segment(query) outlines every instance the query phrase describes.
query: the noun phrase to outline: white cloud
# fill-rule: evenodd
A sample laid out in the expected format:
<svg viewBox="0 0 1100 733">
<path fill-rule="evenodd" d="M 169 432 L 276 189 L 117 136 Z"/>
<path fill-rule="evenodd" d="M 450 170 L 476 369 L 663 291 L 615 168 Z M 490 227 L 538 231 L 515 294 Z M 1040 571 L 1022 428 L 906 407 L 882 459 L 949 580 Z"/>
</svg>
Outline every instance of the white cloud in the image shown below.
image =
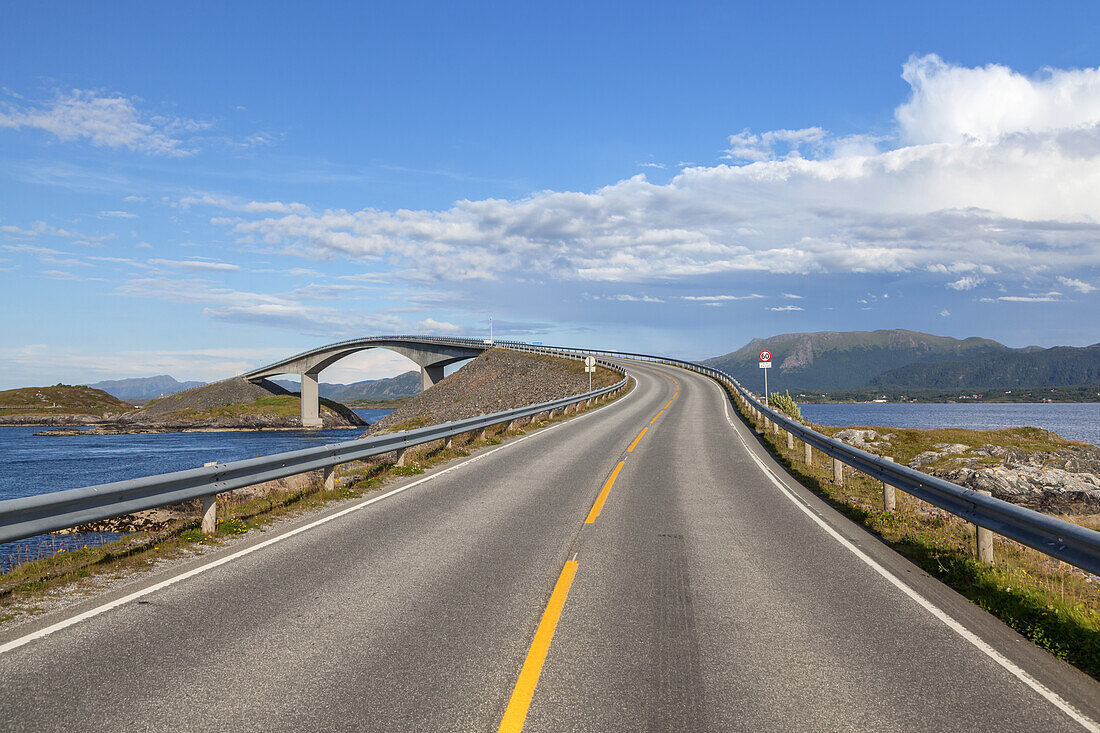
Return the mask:
<svg viewBox="0 0 1100 733">
<path fill-rule="evenodd" d="M 43 270 L 39 273 L 43 276 L 53 280 L 78 282 L 93 281 L 98 281 L 103 278 L 88 277 L 80 276 L 70 272 L 57 270 Z"/>
<path fill-rule="evenodd" d="M 100 211 L 98 215 L 102 218 L 108 218 L 131 219 L 137 218 L 137 215 L 127 211 L 111 210 Z"/>
<path fill-rule="evenodd" d="M 788 293 L 782 293 L 782 297 L 789 299 L 801 299 L 804 297 L 798 294 Z"/>
<path fill-rule="evenodd" d="M 773 307 L 769 307 L 768 310 L 778 312 L 799 311 L 803 311 L 805 308 L 791 304 L 786 305 Z"/>
<path fill-rule="evenodd" d="M 1057 280 L 1064 286 L 1079 292 L 1085 294 L 1095 291 L 1097 288 L 1091 284 L 1078 279 L 1062 276 L 1058 276 Z"/>
<path fill-rule="evenodd" d="M 951 315 L 949 310 L 945 309 L 941 309 L 943 310 L 939 311 L 939 316 L 944 317 L 949 317 Z"/>
<path fill-rule="evenodd" d="M 725 157 L 732 159 L 753 162 L 771 160 L 776 157 L 775 147 L 785 147 L 784 153 L 790 157 L 800 157 L 803 145 L 815 150 L 820 148 L 827 134 L 820 126 L 796 130 L 781 129 L 755 134 L 747 129 L 739 133 L 729 136 L 729 147 L 725 152 Z"/>
<path fill-rule="evenodd" d="M 236 271 L 240 269 L 239 266 L 229 263 L 205 260 L 184 260 L 150 259 L 149 264 L 178 270 L 202 272 L 203 271 Z"/>
<path fill-rule="evenodd" d="M 984 282 L 983 278 L 972 276 L 965 276 L 957 280 L 946 284 L 946 287 L 955 290 L 969 290 L 973 289 Z"/>
<path fill-rule="evenodd" d="M 914 144 L 937 143 L 958 143 L 968 140 L 992 142 L 1014 133 L 1039 133 L 1093 127 L 1100 119 L 1100 69 L 1047 70 L 1041 76 L 1029 78 L 1002 65 L 992 64 L 979 68 L 968 68 L 948 64 L 935 54 L 911 58 L 904 66 L 902 76 L 912 87 L 912 98 L 895 111 L 903 140 Z"/>
<path fill-rule="evenodd" d="M 722 302 L 742 300 L 757 299 L 766 297 L 760 294 L 753 293 L 748 295 L 740 295 L 738 296 L 725 294 L 721 295 L 697 296 L 682 296 L 682 300 L 701 302 Z"/>
<path fill-rule="evenodd" d="M 903 76 L 912 84 L 912 97 L 898 107 L 898 141 L 892 149 L 878 150 L 884 139 L 867 135 L 836 139 L 818 127 L 733 135 L 729 153 L 755 163 L 684 167 L 666 184 L 653 184 L 640 174 L 589 193 L 544 191 L 516 200 L 459 201 L 446 210 L 320 210 L 279 202 L 237 202 L 199 196 L 194 200 L 235 212 L 235 216 L 213 220 L 253 247 L 311 258 L 360 260 L 409 280 L 450 283 L 506 279 L 517 273 L 540 281 L 688 282 L 736 274 L 920 273 L 959 290 L 979 284 L 1055 287 L 1054 273 L 1100 268 L 1100 110 L 1096 103 L 1095 70 L 1053 71 L 1032 80 L 998 66 L 966 69 L 926 56 L 906 63 Z M 1026 114 L 974 102 L 1018 87 L 1032 91 L 1011 98 L 1030 107 Z"/>
<path fill-rule="evenodd" d="M 607 295 L 605 299 L 625 302 L 665 303 L 664 299 L 646 295 L 638 296 L 627 294 Z"/>
<path fill-rule="evenodd" d="M 418 330 L 431 334 L 452 334 L 464 331 L 464 327 L 450 322 L 440 321 L 430 318 L 426 318 L 416 324 Z"/>
<path fill-rule="evenodd" d="M 193 206 L 202 205 L 237 212 L 253 214 L 296 214 L 307 215 L 311 213 L 310 208 L 303 204 L 295 202 L 263 201 L 240 201 L 222 197 L 206 194 L 201 196 L 191 196 L 182 198 L 179 202 L 179 207 L 185 210 Z"/>
<path fill-rule="evenodd" d="M 1056 291 L 1043 294 L 1015 295 L 1005 296 L 1001 296 L 994 298 L 982 298 L 980 302 L 1007 302 L 1034 303 L 1057 302 L 1062 294 Z"/>
<path fill-rule="evenodd" d="M 191 154 L 194 150 L 187 147 L 181 135 L 200 130 L 210 125 L 192 120 L 154 115 L 139 111 L 133 99 L 118 95 L 111 95 L 89 90 L 73 90 L 41 105 L 9 104 L 0 110 L 0 128 L 34 128 L 48 132 L 65 141 L 85 139 L 97 147 L 123 148 L 152 155 L 179 157 Z"/>
</svg>

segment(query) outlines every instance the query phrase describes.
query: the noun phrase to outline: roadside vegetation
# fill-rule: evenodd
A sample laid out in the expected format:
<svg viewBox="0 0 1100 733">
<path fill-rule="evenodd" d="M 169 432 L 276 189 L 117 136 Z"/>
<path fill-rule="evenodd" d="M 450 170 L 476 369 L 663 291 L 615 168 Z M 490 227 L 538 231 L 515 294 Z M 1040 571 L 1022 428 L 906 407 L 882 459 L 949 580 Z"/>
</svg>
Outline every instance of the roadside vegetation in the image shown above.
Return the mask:
<svg viewBox="0 0 1100 733">
<path fill-rule="evenodd" d="M 774 409 L 778 410 L 793 419 L 802 422 L 801 410 L 788 391 L 784 393 L 772 392 L 769 398 L 769 403 Z"/>
<path fill-rule="evenodd" d="M 832 480 L 832 459 L 814 449 L 812 466 L 804 464 L 803 447 L 797 440 L 793 449 L 787 449 L 786 436 L 762 431 L 763 425 L 744 413 L 743 418 L 756 429 L 764 445 L 792 476 L 855 522 L 863 525 L 888 545 L 1038 645 L 1095 678 L 1100 680 L 1100 589 L 1096 576 L 995 534 L 994 564 L 979 563 L 975 556 L 975 535 L 973 525 L 897 489 L 895 512 L 884 511 L 882 484 L 845 466 L 843 486 Z M 1030 428 L 990 431 L 944 430 L 914 430 L 890 428 L 892 457 L 903 464 L 937 443 L 989 444 L 1033 450 L 1047 450 L 1072 444 L 1047 431 Z M 1100 529 L 1100 515 L 1059 516 L 1092 529 Z M 843 429 L 813 425 L 814 430 L 831 435 Z"/>
<path fill-rule="evenodd" d="M 396 465 L 396 452 L 338 466 L 334 488 L 326 491 L 319 472 L 283 482 L 284 486 L 260 493 L 244 490 L 218 496 L 216 535 L 206 536 L 201 532 L 198 501 L 179 506 L 190 514 L 190 518 L 175 521 L 157 531 L 135 533 L 110 543 L 63 551 L 15 566 L 0 577 L 0 623 L 49 610 L 50 598 L 63 594 L 92 594 L 112 580 L 155 568 L 162 563 L 198 554 L 205 546 L 218 546 L 236 537 L 335 502 L 350 500 L 385 487 L 397 479 L 421 474 L 431 467 L 548 426 L 567 418 L 559 413 L 549 420 L 543 412 L 538 419 L 507 430 L 501 424 L 482 432 L 471 432 L 456 436 L 448 448 L 442 440 L 406 450 L 403 467 Z M 572 416 L 606 404 L 619 396 L 587 408 L 581 406 Z"/>
</svg>

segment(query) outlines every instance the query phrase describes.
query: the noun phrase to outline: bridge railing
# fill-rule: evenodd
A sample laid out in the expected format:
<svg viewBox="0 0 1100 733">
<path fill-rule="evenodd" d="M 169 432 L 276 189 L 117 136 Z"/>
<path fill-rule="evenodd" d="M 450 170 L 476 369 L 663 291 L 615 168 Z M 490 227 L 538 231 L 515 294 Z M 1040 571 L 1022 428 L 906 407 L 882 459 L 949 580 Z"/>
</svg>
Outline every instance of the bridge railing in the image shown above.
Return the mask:
<svg viewBox="0 0 1100 733">
<path fill-rule="evenodd" d="M 727 388 L 733 399 L 743 407 L 774 423 L 797 439 L 841 463 L 953 514 L 967 521 L 1092 573 L 1100 575 L 1100 532 L 989 496 L 859 449 L 820 433 L 763 404 L 734 378 L 723 371 L 695 362 L 637 353 L 600 350 L 584 350 L 579 352 L 672 365 L 711 377 Z M 573 349 L 553 349 L 565 353 L 573 353 Z"/>
<path fill-rule="evenodd" d="M 12 541 L 144 510 L 202 498 L 205 506 L 213 507 L 215 495 L 265 482 L 324 469 L 326 476 L 339 465 L 410 448 L 554 411 L 621 393 L 629 384 L 624 368 L 601 359 L 597 363 L 624 376 L 617 384 L 569 397 L 490 414 L 412 430 L 347 441 L 311 448 L 127 480 L 0 501 L 0 543 Z M 571 358 L 581 358 L 576 355 L 560 353 Z"/>
</svg>

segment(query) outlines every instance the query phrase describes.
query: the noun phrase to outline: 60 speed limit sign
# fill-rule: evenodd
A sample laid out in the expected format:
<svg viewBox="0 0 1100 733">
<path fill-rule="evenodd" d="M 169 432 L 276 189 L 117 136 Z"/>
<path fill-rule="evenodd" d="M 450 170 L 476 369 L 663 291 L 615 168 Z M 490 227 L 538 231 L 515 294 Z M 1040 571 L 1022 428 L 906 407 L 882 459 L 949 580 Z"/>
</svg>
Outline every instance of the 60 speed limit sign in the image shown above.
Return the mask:
<svg viewBox="0 0 1100 733">
<path fill-rule="evenodd" d="M 769 368 L 772 356 L 770 351 L 765 350 L 760 352 L 759 356 L 760 364 L 761 368 Z"/>
</svg>

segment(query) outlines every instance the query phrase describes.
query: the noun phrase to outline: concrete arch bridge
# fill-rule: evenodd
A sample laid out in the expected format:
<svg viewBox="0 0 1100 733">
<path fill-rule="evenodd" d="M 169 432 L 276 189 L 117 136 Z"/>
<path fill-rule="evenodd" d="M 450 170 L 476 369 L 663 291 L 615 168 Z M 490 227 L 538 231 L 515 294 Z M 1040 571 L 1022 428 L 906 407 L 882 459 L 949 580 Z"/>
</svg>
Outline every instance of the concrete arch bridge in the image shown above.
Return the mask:
<svg viewBox="0 0 1100 733">
<path fill-rule="evenodd" d="M 442 379 L 446 365 L 475 357 L 493 346 L 493 341 L 459 338 L 447 338 L 427 336 L 377 336 L 350 340 L 319 347 L 245 373 L 240 376 L 253 381 L 285 374 L 299 375 L 301 379 L 301 417 L 303 427 L 320 427 L 322 423 L 319 412 L 319 376 L 322 370 L 348 356 L 368 349 L 383 348 L 405 356 L 421 367 L 422 389 L 426 389 Z"/>
</svg>

